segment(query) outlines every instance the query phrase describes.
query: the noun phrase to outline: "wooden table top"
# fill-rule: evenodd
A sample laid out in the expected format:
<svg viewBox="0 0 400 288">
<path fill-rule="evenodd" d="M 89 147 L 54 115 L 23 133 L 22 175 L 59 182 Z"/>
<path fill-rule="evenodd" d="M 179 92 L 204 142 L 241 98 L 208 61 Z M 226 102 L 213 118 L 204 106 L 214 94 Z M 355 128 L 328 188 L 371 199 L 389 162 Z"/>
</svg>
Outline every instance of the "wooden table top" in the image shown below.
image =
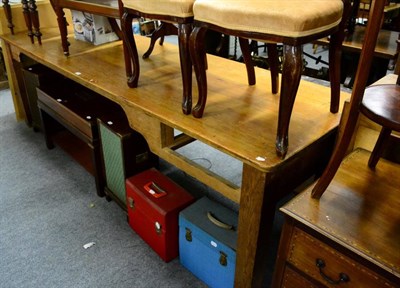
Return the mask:
<svg viewBox="0 0 400 288">
<path fill-rule="evenodd" d="M 149 59 L 144 60 L 140 58 L 141 73 L 138 88 L 129 88 L 126 83 L 122 44 L 121 41 L 96 46 L 80 41 L 75 41 L 72 34 L 68 36 L 71 42 L 69 58 L 63 55 L 58 28 L 43 30 L 43 45 L 31 44 L 25 34 L 7 35 L 1 37 L 10 44 L 14 57 L 22 53 L 118 103 L 126 110 L 135 107 L 156 118 L 168 126 L 178 129 L 186 134 L 263 171 L 271 171 L 279 167 L 282 161 L 275 153 L 275 142 L 278 114 L 279 94 L 273 95 L 271 91 L 269 71 L 256 68 L 256 75 L 258 82 L 255 86 L 248 86 L 245 66 L 240 63 L 209 55 L 207 72 L 209 89 L 208 102 L 203 118 L 199 119 L 181 113 L 182 86 L 177 46 L 166 43 L 162 46 L 156 45 L 153 53 Z M 296 153 L 337 127 L 341 113 L 333 114 L 329 112 L 330 98 L 330 89 L 321 85 L 305 81 L 301 81 L 291 120 L 289 135 L 289 148 L 286 158 L 296 157 Z M 149 44 L 149 39 L 138 35 L 136 41 L 139 53 L 145 53 Z M 193 72 L 193 84 L 194 104 L 197 99 L 197 87 Z M 342 93 L 342 101 L 348 98 L 348 93 Z M 131 123 L 132 127 L 142 123 Z M 258 160 L 260 156 L 265 160 Z"/>
<path fill-rule="evenodd" d="M 378 162 L 375 172 L 369 169 L 367 165 L 370 152 L 362 149 L 357 149 L 345 159 L 332 182 L 319 200 L 311 198 L 312 185 L 302 193 L 287 204 L 281 209 L 284 213 L 297 220 L 375 264 L 400 278 L 400 231 L 399 227 L 400 219 L 400 165 L 382 159 Z"/>
</svg>

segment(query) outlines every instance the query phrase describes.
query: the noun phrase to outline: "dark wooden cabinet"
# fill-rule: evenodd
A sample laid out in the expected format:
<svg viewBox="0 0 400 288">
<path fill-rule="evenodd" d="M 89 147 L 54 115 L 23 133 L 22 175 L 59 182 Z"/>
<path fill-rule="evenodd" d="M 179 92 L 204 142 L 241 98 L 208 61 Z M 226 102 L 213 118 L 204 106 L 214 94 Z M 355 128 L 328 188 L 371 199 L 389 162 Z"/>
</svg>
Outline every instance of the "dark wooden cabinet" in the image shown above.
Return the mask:
<svg viewBox="0 0 400 288">
<path fill-rule="evenodd" d="M 360 149 L 355 151 L 346 158 L 332 182 L 319 201 L 310 197 L 311 187 L 295 198 L 281 209 L 286 218 L 281 238 L 277 261 L 273 287 L 400 287 L 400 230 L 397 225 L 400 221 L 400 200 L 399 196 L 400 188 L 400 180 L 398 176 L 400 171 L 400 165 L 381 159 L 375 171 L 369 169 L 367 165 L 370 153 Z"/>
<path fill-rule="evenodd" d="M 54 85 L 42 86 L 37 89 L 39 111 L 40 111 L 42 129 L 45 136 L 46 145 L 50 149 L 54 147 L 55 142 L 70 152 L 75 159 L 94 175 L 96 184 L 96 188 L 98 196 L 104 196 L 104 188 L 105 182 L 102 161 L 97 123 L 97 118 L 108 114 L 121 113 L 122 109 L 118 105 L 107 99 L 84 87 L 64 78 L 64 81 L 59 81 Z M 78 139 L 67 140 L 63 130 L 66 130 Z M 66 145 L 69 143 L 77 143 L 74 145 Z M 87 151 L 82 152 L 82 149 Z"/>
</svg>

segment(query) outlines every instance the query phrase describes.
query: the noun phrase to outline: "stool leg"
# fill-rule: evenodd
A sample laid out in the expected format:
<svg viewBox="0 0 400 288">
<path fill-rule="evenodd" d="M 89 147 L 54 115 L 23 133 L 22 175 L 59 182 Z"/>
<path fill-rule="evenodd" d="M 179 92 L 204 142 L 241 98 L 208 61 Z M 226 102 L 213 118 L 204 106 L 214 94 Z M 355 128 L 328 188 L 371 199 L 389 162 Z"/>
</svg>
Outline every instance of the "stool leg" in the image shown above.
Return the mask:
<svg viewBox="0 0 400 288">
<path fill-rule="evenodd" d="M 185 115 L 190 114 L 192 109 L 192 63 L 190 55 L 189 44 L 190 36 L 192 29 L 192 24 L 178 24 L 178 35 L 179 49 L 181 70 L 183 85 L 183 93 L 182 110 Z"/>
<path fill-rule="evenodd" d="M 301 74 L 303 66 L 302 51 L 302 46 L 297 46 L 283 45 L 284 55 L 281 90 L 279 108 L 278 125 L 276 143 L 276 149 L 277 155 L 283 159 L 286 155 L 288 148 L 288 133 L 290 120 L 295 99 L 300 81 Z"/>
<path fill-rule="evenodd" d="M 67 56 L 69 55 L 69 44 L 67 36 L 68 32 L 67 31 L 67 22 L 65 16 L 65 14 L 62 8 L 57 6 L 54 6 L 54 9 L 57 16 L 57 20 L 59 28 L 61 40 L 62 47 L 64 55 Z"/>
<path fill-rule="evenodd" d="M 164 36 L 171 35 L 178 35 L 178 30 L 174 25 L 169 23 L 161 22 L 160 26 L 153 32 L 150 38 L 151 40 L 150 45 L 147 51 L 143 54 L 142 58 L 144 59 L 148 58 L 151 54 L 154 48 L 156 42 L 160 37 L 160 45 L 162 45 L 163 44 Z"/>
<path fill-rule="evenodd" d="M 125 64 L 129 61 L 132 65 L 130 71 L 126 70 L 127 82 L 129 87 L 134 88 L 138 86 L 138 82 L 140 71 L 139 61 L 138 57 L 138 53 L 134 37 L 132 26 L 132 21 L 135 16 L 125 11 L 121 18 L 121 28 L 122 32 L 124 49 L 128 50 L 129 59 L 125 59 Z M 128 67 L 128 65 L 125 66 Z"/>
<path fill-rule="evenodd" d="M 376 166 L 381 156 L 383 151 L 384 151 L 385 145 L 391 134 L 392 130 L 384 127 L 381 130 L 380 134 L 373 150 L 369 159 L 368 164 L 369 168 L 374 169 L 375 169 Z"/>
<path fill-rule="evenodd" d="M 38 40 L 38 42 L 41 46 L 41 38 L 42 34 L 40 31 L 39 15 L 38 14 L 36 2 L 35 0 L 29 0 L 29 11 L 32 23 L 34 30 L 34 35 Z"/>
<path fill-rule="evenodd" d="M 207 29 L 199 27 L 195 27 L 192 32 L 190 38 L 190 55 L 191 55 L 197 81 L 198 89 L 198 101 L 192 112 L 193 116 L 197 118 L 201 118 L 203 114 L 206 103 L 207 97 L 207 88 L 206 67 L 205 36 Z"/>
<path fill-rule="evenodd" d="M 266 43 L 267 49 L 271 78 L 271 82 L 272 90 L 273 95 L 278 93 L 279 81 L 279 61 L 278 57 L 277 44 L 275 43 Z"/>
<path fill-rule="evenodd" d="M 14 35 L 14 24 L 12 22 L 12 17 L 11 6 L 9 4 L 9 0 L 2 0 L 4 12 L 8 22 L 7 26 L 10 30 L 12 35 L 13 33 Z"/>
<path fill-rule="evenodd" d="M 32 24 L 31 15 L 29 11 L 28 0 L 22 0 L 21 2 L 23 10 L 24 17 L 28 32 L 29 33 L 27 33 L 31 40 L 32 45 L 34 42 L 34 35 L 32 31 Z"/>
<path fill-rule="evenodd" d="M 240 47 L 242 52 L 243 57 L 247 72 L 248 80 L 248 84 L 251 85 L 255 85 L 256 81 L 255 74 L 254 66 L 252 60 L 251 51 L 250 46 L 248 40 L 243 38 L 239 38 Z"/>
</svg>

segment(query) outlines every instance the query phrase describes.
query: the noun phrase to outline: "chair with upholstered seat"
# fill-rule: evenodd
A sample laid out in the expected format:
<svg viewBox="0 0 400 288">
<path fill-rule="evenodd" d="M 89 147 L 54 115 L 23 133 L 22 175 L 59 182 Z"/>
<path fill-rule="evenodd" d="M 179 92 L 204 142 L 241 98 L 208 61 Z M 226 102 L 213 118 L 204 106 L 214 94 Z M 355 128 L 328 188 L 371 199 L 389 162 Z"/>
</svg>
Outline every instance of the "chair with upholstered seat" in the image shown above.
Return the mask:
<svg viewBox="0 0 400 288">
<path fill-rule="evenodd" d="M 371 154 L 368 165 L 372 169 L 374 169 L 379 159 L 385 143 L 390 136 L 392 130 L 400 131 L 400 76 L 398 76 L 396 84 L 392 84 L 371 86 L 365 89 L 373 57 L 382 18 L 385 1 L 373 1 L 369 16 L 365 37 L 357 72 L 355 83 L 353 87 L 352 94 L 347 115 L 344 119 L 340 135 L 331 158 L 327 166 L 319 180 L 314 187 L 312 193 L 312 197 L 319 199 L 327 188 L 334 177 L 341 163 L 347 152 L 357 125 L 359 114 L 362 113 L 374 122 L 379 124 L 383 127 L 380 134 L 377 142 Z"/>
<path fill-rule="evenodd" d="M 287 0 L 283 1 L 277 0 L 266 0 L 262 1 L 256 0 L 241 1 L 223 0 L 196 0 L 193 7 L 194 17 L 194 27 L 190 41 L 191 54 L 199 89 L 199 100 L 193 111 L 193 115 L 199 118 L 203 116 L 207 95 L 207 84 L 204 60 L 204 36 L 208 29 L 239 37 L 270 43 L 284 43 L 284 54 L 276 145 L 277 155 L 284 158 L 288 148 L 288 130 L 293 106 L 297 92 L 303 67 L 302 52 L 302 45 L 330 35 L 330 55 L 331 105 L 330 111 L 336 113 L 339 107 L 340 87 L 340 67 L 341 49 L 347 17 L 350 10 L 350 2 L 346 0 Z"/>
<path fill-rule="evenodd" d="M 182 109 L 183 113 L 188 114 L 191 112 L 192 104 L 192 64 L 189 52 L 189 37 L 192 30 L 193 16 L 193 6 L 194 0 L 119 0 L 119 7 L 121 15 L 121 26 L 124 43 L 129 53 L 129 59 L 126 59 L 126 63 L 132 63 L 132 68 L 130 72 L 127 71 L 128 83 L 129 87 L 137 87 L 139 78 L 140 70 L 137 48 L 135 42 L 132 29 L 132 23 L 133 19 L 143 17 L 161 21 L 167 23 L 177 24 L 178 28 L 178 39 L 180 62 L 183 87 L 183 94 Z M 165 30 L 163 35 L 169 34 Z"/>
</svg>

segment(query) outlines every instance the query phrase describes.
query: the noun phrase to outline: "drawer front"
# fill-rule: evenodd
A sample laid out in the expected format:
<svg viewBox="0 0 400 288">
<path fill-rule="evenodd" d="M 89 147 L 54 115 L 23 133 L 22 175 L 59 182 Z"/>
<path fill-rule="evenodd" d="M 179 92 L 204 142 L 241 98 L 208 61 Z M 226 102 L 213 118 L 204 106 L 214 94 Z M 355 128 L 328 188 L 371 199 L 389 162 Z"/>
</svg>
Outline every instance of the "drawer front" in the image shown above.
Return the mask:
<svg viewBox="0 0 400 288">
<path fill-rule="evenodd" d="M 38 100 L 46 105 L 47 109 L 51 109 L 53 113 L 50 113 L 58 120 L 64 120 L 63 123 L 69 123 L 80 131 L 84 134 L 90 139 L 94 139 L 93 138 L 92 122 L 89 121 L 81 117 L 73 111 L 69 109 L 61 103 L 44 92 L 39 89 L 37 89 Z"/>
<path fill-rule="evenodd" d="M 282 281 L 282 283 L 281 287 L 284 288 L 300 288 L 298 287 L 306 288 L 310 288 L 319 287 L 317 286 L 316 286 L 301 275 L 286 265 Z"/>
<path fill-rule="evenodd" d="M 341 278 L 340 275 L 342 273 L 346 274 L 349 278 L 347 283 L 339 283 L 345 287 L 396 287 L 387 281 L 379 275 L 375 273 L 346 256 L 324 243 L 298 228 L 294 228 L 291 244 L 287 261 L 312 278 L 329 287 L 337 287 L 337 284 L 330 284 L 326 277 L 336 282 Z M 320 268 L 316 265 L 318 260 Z"/>
</svg>

